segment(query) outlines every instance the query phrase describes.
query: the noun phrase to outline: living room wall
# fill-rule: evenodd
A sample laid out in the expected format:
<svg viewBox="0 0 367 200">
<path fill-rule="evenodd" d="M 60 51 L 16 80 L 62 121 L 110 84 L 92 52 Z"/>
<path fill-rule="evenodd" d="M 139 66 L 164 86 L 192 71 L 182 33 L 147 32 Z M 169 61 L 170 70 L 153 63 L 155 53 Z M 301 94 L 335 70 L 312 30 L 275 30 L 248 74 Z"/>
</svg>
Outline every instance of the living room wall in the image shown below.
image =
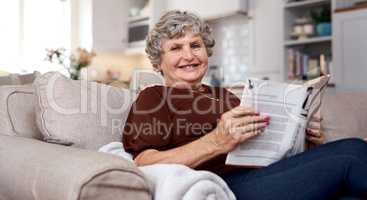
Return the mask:
<svg viewBox="0 0 367 200">
<path fill-rule="evenodd" d="M 107 70 L 120 73 L 119 80 L 126 82 L 130 81 L 131 75 L 134 69 L 144 69 L 151 68 L 151 64 L 145 55 L 139 54 L 135 54 L 131 55 L 124 53 L 109 53 L 97 52 L 97 56 L 93 60 L 92 64 L 90 67 L 94 69 L 98 72 L 98 79 L 103 80 L 107 78 Z"/>
<path fill-rule="evenodd" d="M 123 51 L 114 51 L 112 52 L 96 51 L 97 56 L 93 58 L 90 68 L 97 71 L 97 80 L 104 81 L 107 77 L 107 70 L 120 73 L 119 80 L 126 82 L 128 82 L 130 79 L 132 71 L 136 68 L 150 68 L 151 66 L 149 61 L 144 54 L 137 54 L 127 53 Z M 88 50 L 92 48 L 92 38 L 91 34 L 92 26 L 91 10 L 92 12 L 90 0 L 80 0 L 78 1 L 71 1 L 71 22 L 72 26 L 71 43 L 71 48 L 74 49 L 80 47 L 88 49 Z"/>
<path fill-rule="evenodd" d="M 282 78 L 283 70 L 282 62 L 283 57 L 282 50 L 282 6 L 283 0 L 275 0 L 271 1 L 265 0 L 250 0 L 250 10 L 248 14 L 252 23 L 251 31 L 252 35 L 251 40 L 252 45 L 250 51 L 252 51 L 251 66 L 247 71 L 248 75 L 259 77 L 269 77 L 274 80 L 278 80 Z M 121 72 L 120 80 L 127 81 L 130 77 L 131 73 L 134 68 L 147 68 L 152 67 L 144 55 L 133 55 L 122 52 L 116 53 L 97 52 L 97 56 L 94 62 L 99 71 L 104 72 L 109 69 L 122 71 Z M 88 38 L 80 37 L 80 32 L 75 31 L 72 38 L 74 44 L 88 44 Z M 91 22 L 80 19 L 78 19 L 80 23 L 73 23 L 74 30 Z M 86 0 L 81 0 L 80 2 L 88 1 Z"/>
</svg>

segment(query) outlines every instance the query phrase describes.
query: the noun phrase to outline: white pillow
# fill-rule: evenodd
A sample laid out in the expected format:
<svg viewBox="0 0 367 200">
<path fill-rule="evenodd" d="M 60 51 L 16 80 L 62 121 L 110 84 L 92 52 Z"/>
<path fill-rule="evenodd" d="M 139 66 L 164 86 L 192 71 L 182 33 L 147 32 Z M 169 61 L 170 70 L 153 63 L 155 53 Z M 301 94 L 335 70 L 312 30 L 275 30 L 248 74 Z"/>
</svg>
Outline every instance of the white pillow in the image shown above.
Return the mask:
<svg viewBox="0 0 367 200">
<path fill-rule="evenodd" d="M 37 125 L 44 137 L 45 141 L 59 144 L 70 145 L 81 148 L 97 150 L 101 146 L 110 142 L 122 140 L 122 130 L 130 109 L 131 103 L 131 96 L 128 90 L 118 88 L 92 82 L 71 80 L 56 72 L 49 72 L 37 78 L 34 83 L 36 97 L 37 99 L 35 108 Z"/>
</svg>

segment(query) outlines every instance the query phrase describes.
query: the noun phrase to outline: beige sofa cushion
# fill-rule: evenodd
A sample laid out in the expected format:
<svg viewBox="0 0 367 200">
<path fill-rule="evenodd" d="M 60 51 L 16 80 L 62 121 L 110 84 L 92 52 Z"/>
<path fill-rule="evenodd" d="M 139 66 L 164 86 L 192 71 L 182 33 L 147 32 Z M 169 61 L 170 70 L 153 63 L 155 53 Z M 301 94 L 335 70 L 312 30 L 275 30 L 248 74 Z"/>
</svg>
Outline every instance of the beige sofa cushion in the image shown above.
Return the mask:
<svg viewBox="0 0 367 200">
<path fill-rule="evenodd" d="M 76 147 L 96 150 L 103 145 L 113 141 L 121 141 L 122 137 L 122 130 L 131 105 L 130 91 L 93 82 L 81 81 L 76 81 L 68 79 L 59 73 L 49 72 L 37 78 L 34 83 L 37 98 L 37 102 L 35 108 L 37 125 L 44 137 L 45 141 L 61 144 L 72 145 Z"/>
<path fill-rule="evenodd" d="M 326 136 L 327 141 L 331 141 L 343 138 L 354 137 L 367 138 L 367 93 L 357 92 L 340 92 L 338 93 L 330 91 L 324 95 L 321 110 L 321 115 L 323 118 L 322 125 L 321 127 Z"/>
<path fill-rule="evenodd" d="M 61 146 L 31 139 L 5 136 L 0 136 L 0 200 L 29 200 L 33 199 L 40 200 L 109 200 L 113 199 L 136 200 L 147 200 L 151 199 L 151 188 L 143 174 L 130 162 L 119 157 L 103 153 Z"/>
<path fill-rule="evenodd" d="M 25 137 L 39 139 L 43 138 L 36 125 L 35 119 L 34 108 L 34 91 L 32 86 L 28 85 L 29 86 L 0 86 L 0 134 Z"/>
</svg>

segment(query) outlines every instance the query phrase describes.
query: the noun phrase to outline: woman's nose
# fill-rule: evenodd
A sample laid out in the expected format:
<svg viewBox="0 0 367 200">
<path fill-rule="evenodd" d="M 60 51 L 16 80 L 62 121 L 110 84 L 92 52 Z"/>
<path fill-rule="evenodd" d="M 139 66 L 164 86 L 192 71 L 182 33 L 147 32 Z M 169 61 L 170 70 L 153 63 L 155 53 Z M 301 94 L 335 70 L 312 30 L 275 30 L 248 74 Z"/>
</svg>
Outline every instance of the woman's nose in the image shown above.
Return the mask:
<svg viewBox="0 0 367 200">
<path fill-rule="evenodd" d="M 183 52 L 183 58 L 187 60 L 192 60 L 194 57 L 194 55 L 191 48 L 184 48 L 182 54 Z"/>
</svg>

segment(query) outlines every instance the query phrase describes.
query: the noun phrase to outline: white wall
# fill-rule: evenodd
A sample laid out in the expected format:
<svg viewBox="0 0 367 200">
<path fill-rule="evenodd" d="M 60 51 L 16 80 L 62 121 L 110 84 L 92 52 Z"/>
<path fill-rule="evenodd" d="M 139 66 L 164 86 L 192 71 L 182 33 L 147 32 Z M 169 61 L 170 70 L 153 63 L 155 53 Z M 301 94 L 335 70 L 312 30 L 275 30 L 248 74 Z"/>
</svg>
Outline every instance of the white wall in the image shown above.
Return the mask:
<svg viewBox="0 0 367 200">
<path fill-rule="evenodd" d="M 209 61 L 209 65 L 218 65 L 222 70 L 224 78 L 224 84 L 233 84 L 233 82 L 239 82 L 244 80 L 248 77 L 269 78 L 272 80 L 283 80 L 284 74 L 283 60 L 284 58 L 283 54 L 284 50 L 283 45 L 283 0 L 250 0 L 250 8 L 249 17 L 239 16 L 232 16 L 215 20 L 209 22 L 213 29 L 213 33 L 217 41 L 214 51 L 214 55 Z M 230 76 L 231 81 L 226 81 L 226 76 Z"/>
<path fill-rule="evenodd" d="M 72 31 L 71 38 L 71 49 L 75 49 L 79 47 L 90 49 L 92 48 L 92 4 L 91 0 L 80 0 L 76 1 L 71 1 L 71 33 Z"/>
</svg>

